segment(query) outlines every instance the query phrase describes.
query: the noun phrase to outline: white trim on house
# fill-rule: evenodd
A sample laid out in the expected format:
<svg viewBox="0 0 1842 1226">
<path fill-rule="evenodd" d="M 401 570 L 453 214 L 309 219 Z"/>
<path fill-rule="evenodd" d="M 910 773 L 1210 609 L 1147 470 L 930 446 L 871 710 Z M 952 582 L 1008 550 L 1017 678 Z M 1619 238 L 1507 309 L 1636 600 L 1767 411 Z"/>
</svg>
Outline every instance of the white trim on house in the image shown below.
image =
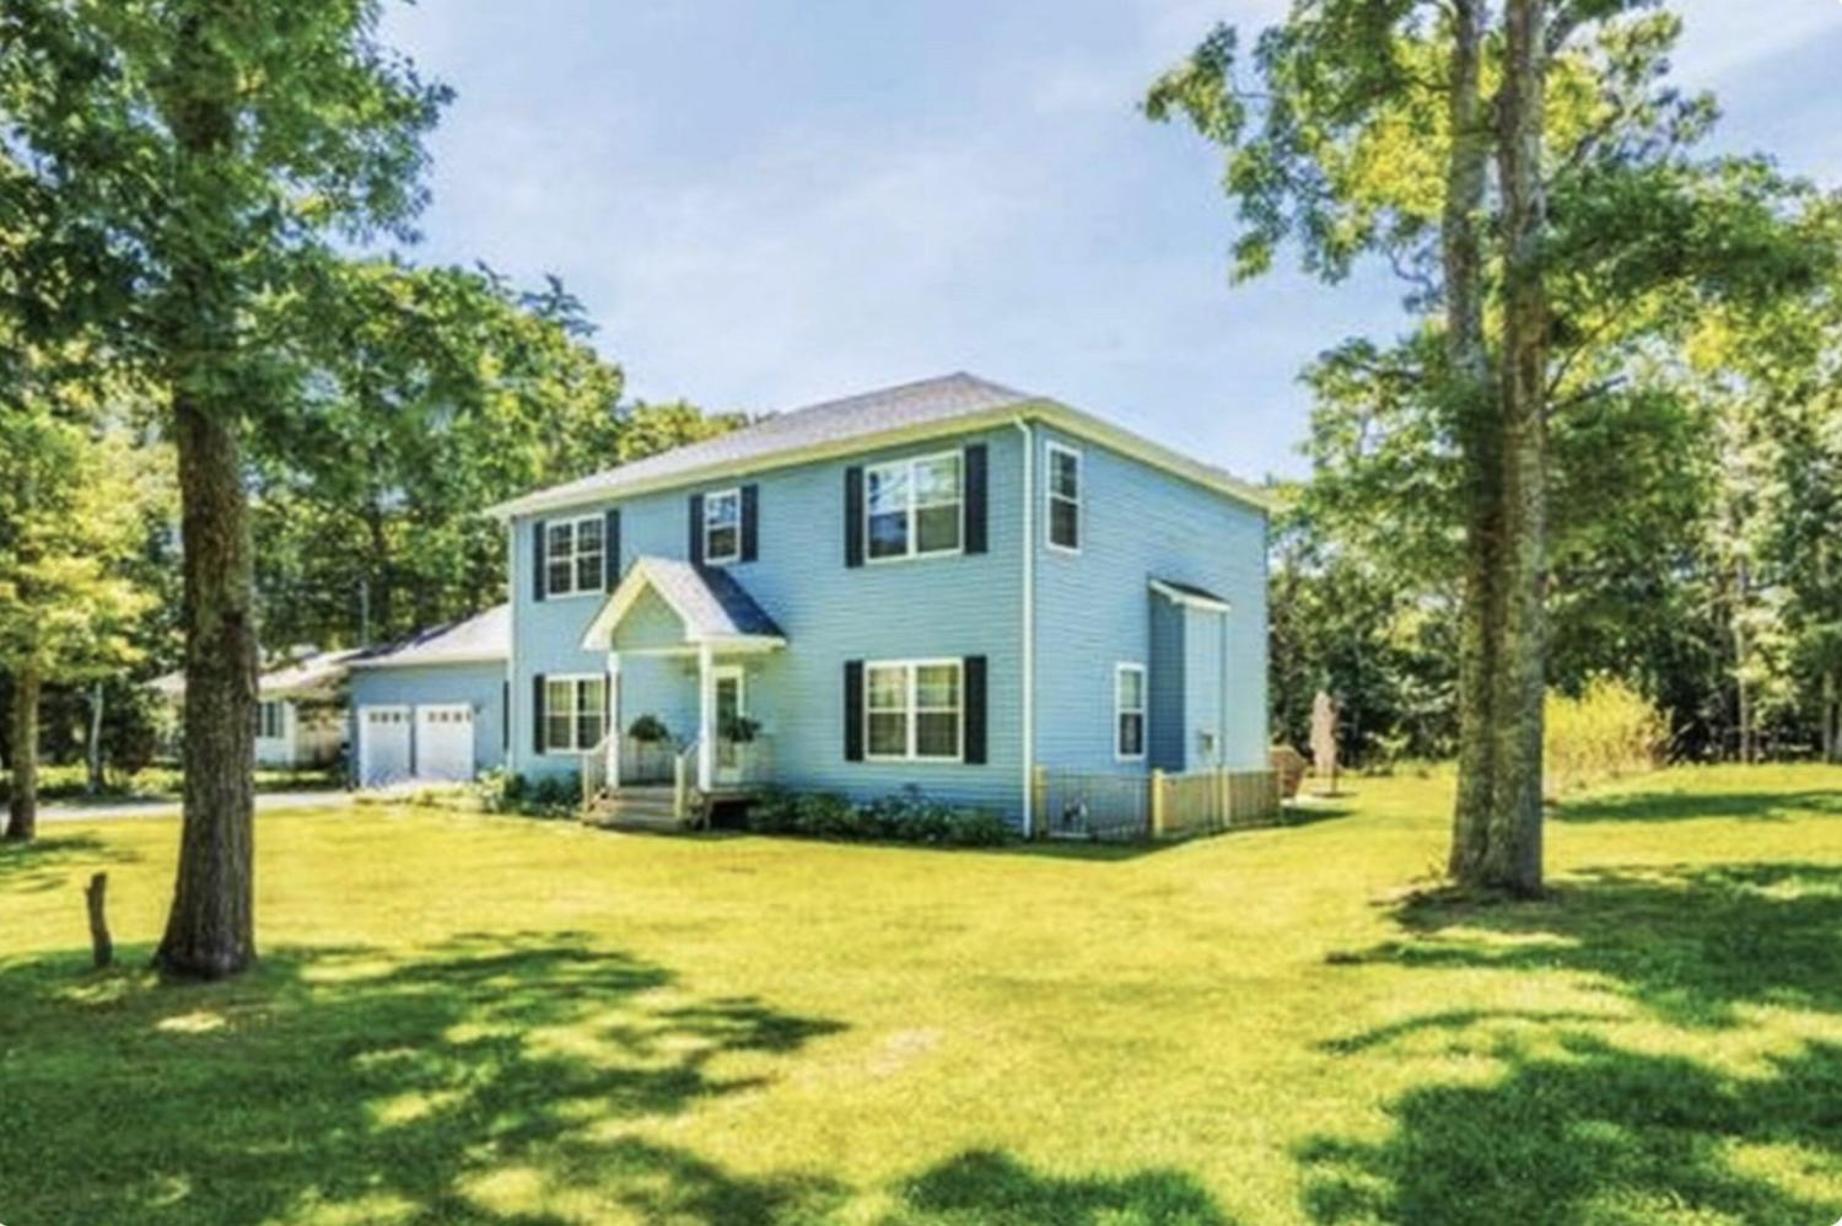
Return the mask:
<svg viewBox="0 0 1842 1226">
<path fill-rule="evenodd" d="M 490 652 L 463 652 L 430 654 L 401 659 L 389 655 L 373 659 L 351 661 L 349 667 L 355 669 L 411 668 L 420 667 L 504 662 L 508 659 L 508 653 L 494 651 Z"/>
<path fill-rule="evenodd" d="M 705 484 L 715 476 L 730 480 L 828 459 L 839 459 L 924 441 L 974 433 L 1018 421 L 1037 422 L 1071 436 L 1106 447 L 1149 466 L 1234 499 L 1263 513 L 1272 510 L 1271 496 L 1261 488 L 1078 409 L 1052 400 L 1037 399 L 877 432 L 844 437 L 741 459 L 727 459 L 651 478 L 579 489 L 540 491 L 487 508 L 484 514 L 505 519 L 629 499 L 638 495 Z"/>
<path fill-rule="evenodd" d="M 622 648 L 622 654 L 639 655 L 695 654 L 698 645 L 708 643 L 726 650 L 759 651 L 786 646 L 785 638 L 778 635 L 739 633 L 710 633 L 698 627 L 698 618 L 680 600 L 670 583 L 661 582 L 656 572 L 661 560 L 642 555 L 633 565 L 585 630 L 579 646 L 586 651 L 612 651 L 611 641 L 615 629 L 646 590 L 651 589 L 664 601 L 683 626 L 686 644 L 657 648 Z"/>
<path fill-rule="evenodd" d="M 1020 539 L 1027 545 L 1019 550 L 1022 558 L 1022 720 L 1021 787 L 1024 838 L 1032 838 L 1034 818 L 1035 708 L 1035 635 L 1036 628 L 1035 549 L 1029 545 L 1034 539 L 1034 487 L 1035 434 L 1027 418 L 1019 418 L 1012 423 L 1021 432 L 1023 457 L 1021 499 L 1022 519 Z"/>
<path fill-rule="evenodd" d="M 595 513 L 556 519 L 544 522 L 543 588 L 546 600 L 565 599 L 604 591 L 607 568 L 607 545 L 605 519 L 601 513 Z M 593 523 L 600 538 L 599 547 L 593 552 L 597 559 L 596 573 L 592 585 L 581 582 L 580 566 L 584 552 L 579 547 L 582 525 Z M 552 569 L 560 561 L 554 550 L 554 534 L 561 528 L 568 528 L 570 538 L 569 565 L 570 586 L 565 590 L 552 587 Z"/>
<path fill-rule="evenodd" d="M 1176 604 L 1214 613 L 1229 614 L 1233 608 L 1226 600 L 1180 589 L 1158 579 L 1151 579 L 1149 585 L 1151 590 Z"/>
<path fill-rule="evenodd" d="M 609 673 L 599 672 L 544 674 L 543 754 L 547 756 L 579 755 L 594 750 L 606 734 L 610 702 Z M 580 740 L 581 684 L 599 682 L 603 687 L 603 701 L 595 714 L 601 725 L 601 735 L 591 744 L 576 744 Z M 570 743 L 567 747 L 552 744 L 550 721 L 557 716 L 551 698 L 551 686 L 559 684 L 568 685 L 571 698 L 569 714 Z"/>
<path fill-rule="evenodd" d="M 864 761 L 874 763 L 906 763 L 943 765 L 964 764 L 966 699 L 963 657 L 868 660 L 863 661 L 862 702 Z M 919 753 L 919 717 L 923 714 L 939 715 L 950 709 L 941 707 L 922 708 L 919 704 L 919 673 L 922 668 L 949 667 L 954 671 L 955 706 L 951 709 L 955 717 L 955 751 L 952 756 Z M 871 718 L 875 711 L 871 704 L 873 672 L 897 669 L 905 671 L 904 706 L 899 709 L 905 724 L 905 751 L 900 754 L 875 753 L 872 749 Z M 886 715 L 895 709 L 881 708 Z"/>
<path fill-rule="evenodd" d="M 1130 661 L 1116 663 L 1113 675 L 1113 730 L 1112 735 L 1114 760 L 1120 762 L 1138 762 L 1146 760 L 1148 744 L 1148 686 L 1146 665 L 1140 662 Z M 1133 754 L 1122 749 L 1124 720 L 1129 714 L 1138 716 L 1138 750 Z M 1135 707 L 1127 707 L 1123 700 L 1123 679 L 1129 674 L 1138 676 L 1138 701 Z"/>
<path fill-rule="evenodd" d="M 1047 548 L 1056 553 L 1073 556 L 1081 555 L 1085 537 L 1085 477 L 1084 454 L 1080 449 L 1054 440 L 1045 440 L 1045 470 L 1043 483 L 1044 503 L 1044 541 Z M 1055 512 L 1058 502 L 1072 505 L 1075 513 L 1075 540 L 1072 546 L 1055 541 Z M 1056 459 L 1059 454 L 1074 460 L 1075 492 L 1071 498 L 1056 489 Z"/>
<path fill-rule="evenodd" d="M 744 513 L 741 486 L 735 486 L 704 494 L 702 521 L 700 527 L 704 563 L 708 565 L 724 565 L 740 562 L 743 553 Z M 711 537 L 713 530 L 721 530 L 726 526 L 733 534 L 734 550 L 721 556 L 711 550 Z M 712 513 L 719 500 L 733 501 L 734 510 L 733 521 L 726 525 L 712 523 Z"/>
<path fill-rule="evenodd" d="M 959 556 L 965 552 L 966 520 L 965 462 L 963 448 L 899 457 L 863 466 L 864 495 L 863 556 L 866 565 L 871 565 Z M 872 475 L 880 470 L 906 469 L 904 521 L 904 553 L 878 555 L 874 551 L 875 538 L 870 524 L 875 516 L 871 489 Z M 956 541 L 951 548 L 920 549 L 919 518 L 922 511 L 950 506 L 955 507 Z M 920 501 L 920 484 L 916 476 L 920 466 L 949 459 L 954 467 L 956 496 L 952 501 L 939 500 L 923 505 Z"/>
</svg>

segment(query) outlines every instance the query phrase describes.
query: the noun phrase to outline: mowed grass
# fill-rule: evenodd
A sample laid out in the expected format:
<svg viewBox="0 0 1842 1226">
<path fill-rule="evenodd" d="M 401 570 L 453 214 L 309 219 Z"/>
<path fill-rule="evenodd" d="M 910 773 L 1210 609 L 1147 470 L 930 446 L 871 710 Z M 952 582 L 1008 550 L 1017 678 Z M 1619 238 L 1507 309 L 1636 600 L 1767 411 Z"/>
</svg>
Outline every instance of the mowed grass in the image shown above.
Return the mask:
<svg viewBox="0 0 1842 1226">
<path fill-rule="evenodd" d="M 142 970 L 170 894 L 176 823 L 53 825 L 37 848 L 0 850 L 0 1220 L 12 1225 L 128 1223 L 968 1223 L 1832 1223 L 1842 1212 L 1842 769 L 1798 768 L 1675 770 L 1570 803 L 1549 826 L 1552 901 L 1484 909 L 1415 901 L 1403 891 L 1444 855 L 1448 779 L 1358 780 L 1304 824 L 1129 855 L 1056 848 L 954 853 L 733 837 L 672 839 L 410 810 L 263 816 L 259 832 L 260 970 L 227 986 L 163 986 Z M 106 869 L 122 968 L 90 972 L 79 883 Z"/>
</svg>

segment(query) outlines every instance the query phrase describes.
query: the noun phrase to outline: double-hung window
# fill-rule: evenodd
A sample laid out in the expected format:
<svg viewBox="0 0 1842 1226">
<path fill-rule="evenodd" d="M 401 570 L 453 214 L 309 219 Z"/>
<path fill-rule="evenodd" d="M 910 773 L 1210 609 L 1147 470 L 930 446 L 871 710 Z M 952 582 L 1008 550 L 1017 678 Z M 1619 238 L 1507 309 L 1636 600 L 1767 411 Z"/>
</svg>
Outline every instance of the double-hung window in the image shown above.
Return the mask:
<svg viewBox="0 0 1842 1226">
<path fill-rule="evenodd" d="M 963 481 L 961 452 L 956 451 L 869 466 L 865 471 L 868 558 L 873 561 L 956 553 L 963 547 Z"/>
<path fill-rule="evenodd" d="M 1052 442 L 1047 445 L 1047 467 L 1046 482 L 1048 543 L 1052 548 L 1076 553 L 1081 548 L 1082 517 L 1082 457 L 1078 450 Z"/>
<path fill-rule="evenodd" d="M 603 739 L 606 704 L 606 677 L 598 675 L 546 677 L 544 713 L 546 752 L 579 752 L 593 749 Z"/>
<path fill-rule="evenodd" d="M 731 489 L 705 496 L 703 507 L 703 560 L 710 564 L 730 563 L 739 560 L 742 552 L 741 541 L 742 496 L 740 489 Z"/>
<path fill-rule="evenodd" d="M 958 660 L 901 662 L 870 662 L 864 670 L 867 759 L 876 760 L 958 761 L 962 755 L 964 711 L 963 706 L 962 662 Z"/>
<path fill-rule="evenodd" d="M 1144 666 L 1136 663 L 1120 663 L 1115 670 L 1115 757 L 1120 760 L 1138 760 L 1145 756 L 1146 698 L 1146 676 Z"/>
<path fill-rule="evenodd" d="M 603 517 L 594 515 L 547 524 L 545 545 L 546 591 L 551 597 L 602 590 L 605 547 Z"/>
<path fill-rule="evenodd" d="M 283 737 L 285 724 L 283 702 L 270 700 L 260 702 L 257 709 L 257 721 L 256 736 L 260 739 L 279 739 Z"/>
</svg>

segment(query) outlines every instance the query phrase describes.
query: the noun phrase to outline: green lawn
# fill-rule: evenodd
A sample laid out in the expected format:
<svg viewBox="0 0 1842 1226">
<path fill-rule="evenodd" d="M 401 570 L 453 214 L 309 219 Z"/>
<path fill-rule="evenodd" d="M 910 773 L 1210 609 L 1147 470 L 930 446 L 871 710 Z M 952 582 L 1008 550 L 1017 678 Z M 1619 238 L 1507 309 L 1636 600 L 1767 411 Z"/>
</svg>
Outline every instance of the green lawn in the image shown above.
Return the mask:
<svg viewBox="0 0 1842 1226">
<path fill-rule="evenodd" d="M 937 852 L 754 839 L 623 836 L 522 820 L 383 810 L 264 816 L 260 833 L 261 971 L 228 987 L 161 987 L 141 971 L 170 893 L 174 823 L 54 825 L 36 849 L 0 851 L 0 1222 L 42 1224 L 754 1222 L 951 1223 L 1814 1223 L 1842 1216 L 1842 769 L 1680 770 L 1571 804 L 1549 827 L 1554 901 L 1480 910 L 1403 903 L 1401 889 L 1440 861 L 1449 788 L 1444 780 L 1366 780 L 1318 821 L 1137 854 Z M 79 880 L 106 867 L 126 971 L 89 973 Z"/>
</svg>

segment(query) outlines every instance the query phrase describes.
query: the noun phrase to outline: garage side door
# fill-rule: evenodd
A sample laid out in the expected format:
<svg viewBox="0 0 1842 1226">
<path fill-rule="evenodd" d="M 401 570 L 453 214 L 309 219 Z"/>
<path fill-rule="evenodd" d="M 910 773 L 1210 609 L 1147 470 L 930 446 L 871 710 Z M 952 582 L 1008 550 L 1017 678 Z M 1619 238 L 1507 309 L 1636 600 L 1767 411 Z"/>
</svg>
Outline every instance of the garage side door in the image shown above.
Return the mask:
<svg viewBox="0 0 1842 1226">
<path fill-rule="evenodd" d="M 417 706 L 416 713 L 416 775 L 419 779 L 445 781 L 471 781 L 475 773 L 473 716 L 471 706 L 466 704 Z"/>
<path fill-rule="evenodd" d="M 361 787 L 374 787 L 386 785 L 410 778 L 411 772 L 410 737 L 411 733 L 410 710 L 407 706 L 364 706 L 359 709 L 359 774 Z"/>
</svg>

